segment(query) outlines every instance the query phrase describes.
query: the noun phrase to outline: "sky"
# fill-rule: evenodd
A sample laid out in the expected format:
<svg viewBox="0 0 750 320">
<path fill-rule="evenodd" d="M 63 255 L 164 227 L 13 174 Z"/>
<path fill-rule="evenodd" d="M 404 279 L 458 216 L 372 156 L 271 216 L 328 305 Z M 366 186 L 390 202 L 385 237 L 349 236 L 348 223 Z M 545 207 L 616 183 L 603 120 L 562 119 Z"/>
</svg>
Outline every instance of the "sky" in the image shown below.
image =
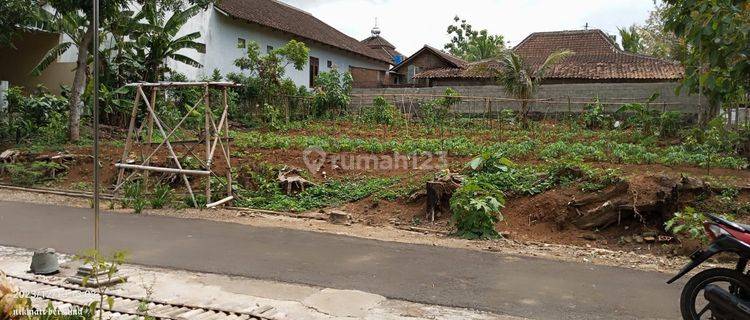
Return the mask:
<svg viewBox="0 0 750 320">
<path fill-rule="evenodd" d="M 653 0 L 454 0 L 280 0 L 306 11 L 348 35 L 360 40 L 368 37 L 377 19 L 382 36 L 396 46 L 401 53 L 408 56 L 427 44 L 441 49 L 450 39 L 447 33 L 447 28 L 453 21 L 454 16 L 458 15 L 469 22 L 477 30 L 486 29 L 493 34 L 502 34 L 511 46 L 516 45 L 532 32 L 583 29 L 586 23 L 592 28 L 601 29 L 610 34 L 617 34 L 617 28 L 645 22 L 654 6 Z"/>
</svg>

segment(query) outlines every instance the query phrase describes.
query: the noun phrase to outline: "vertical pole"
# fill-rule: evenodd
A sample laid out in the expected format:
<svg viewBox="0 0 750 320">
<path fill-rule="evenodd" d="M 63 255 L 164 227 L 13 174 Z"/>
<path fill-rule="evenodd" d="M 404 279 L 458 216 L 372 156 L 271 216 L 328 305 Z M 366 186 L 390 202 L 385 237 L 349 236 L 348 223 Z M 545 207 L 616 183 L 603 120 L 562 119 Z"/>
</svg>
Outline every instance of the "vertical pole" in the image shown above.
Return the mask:
<svg viewBox="0 0 750 320">
<path fill-rule="evenodd" d="M 150 155 L 152 148 L 153 124 L 153 117 L 148 117 L 147 126 L 147 135 L 146 143 L 148 152 Z M 152 88 L 150 103 L 155 112 L 157 109 L 156 105 L 157 87 Z M 148 170 L 144 170 L 144 190 L 148 190 L 149 182 L 149 176 L 150 174 Z M 147 159 L 145 164 L 147 167 L 150 163 L 150 160 Z"/>
<path fill-rule="evenodd" d="M 227 197 L 233 196 L 232 183 L 232 169 L 231 162 L 230 143 L 229 123 L 228 108 L 227 87 L 224 87 L 223 91 L 224 105 L 226 116 L 224 124 L 224 130 L 226 141 L 226 147 L 225 154 L 227 165 L 227 171 L 226 175 L 227 179 Z M 223 128 L 217 128 L 217 131 L 221 131 Z"/>
<path fill-rule="evenodd" d="M 205 92 L 205 135 L 206 157 L 207 171 L 211 171 L 211 153 L 210 130 L 211 113 L 210 108 L 210 97 L 209 86 L 207 83 L 204 88 Z M 211 186 L 210 175 L 206 179 L 206 187 L 205 189 L 206 203 L 211 203 Z"/>
<path fill-rule="evenodd" d="M 100 220 L 100 207 L 99 203 L 100 197 L 100 179 L 99 156 L 99 77 L 99 68 L 98 64 L 99 56 L 99 0 L 93 0 L 93 45 L 93 133 L 94 143 L 93 141 L 94 173 L 94 198 L 93 202 L 94 210 L 94 249 L 98 252 L 100 248 L 100 232 L 99 228 Z"/>
</svg>

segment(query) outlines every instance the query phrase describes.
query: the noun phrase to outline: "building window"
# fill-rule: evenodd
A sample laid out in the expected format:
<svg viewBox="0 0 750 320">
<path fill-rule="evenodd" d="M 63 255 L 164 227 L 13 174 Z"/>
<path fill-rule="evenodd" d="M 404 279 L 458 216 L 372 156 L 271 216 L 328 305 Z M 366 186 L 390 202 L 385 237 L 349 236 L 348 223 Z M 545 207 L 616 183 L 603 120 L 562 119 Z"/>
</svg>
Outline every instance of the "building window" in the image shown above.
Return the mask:
<svg viewBox="0 0 750 320">
<path fill-rule="evenodd" d="M 237 41 L 237 48 L 245 48 L 246 46 L 246 40 L 242 38 L 238 38 Z"/>
<path fill-rule="evenodd" d="M 269 45 L 266 48 L 266 53 L 269 54 L 274 50 L 274 47 Z"/>
<path fill-rule="evenodd" d="M 332 61 L 330 60 L 327 61 L 327 66 L 329 69 L 334 68 L 334 65 Z"/>
</svg>

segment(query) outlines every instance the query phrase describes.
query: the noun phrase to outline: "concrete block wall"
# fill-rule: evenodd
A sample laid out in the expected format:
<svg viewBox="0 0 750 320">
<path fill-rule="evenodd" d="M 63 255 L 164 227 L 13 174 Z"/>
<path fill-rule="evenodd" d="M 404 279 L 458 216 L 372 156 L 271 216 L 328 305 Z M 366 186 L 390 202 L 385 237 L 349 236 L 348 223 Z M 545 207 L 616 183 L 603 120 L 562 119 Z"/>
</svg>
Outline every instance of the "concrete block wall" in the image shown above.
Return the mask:
<svg viewBox="0 0 750 320">
<path fill-rule="evenodd" d="M 547 84 L 541 86 L 535 98 L 549 100 L 531 103 L 532 112 L 555 113 L 575 113 L 582 112 L 587 104 L 593 101 L 597 96 L 608 112 L 614 112 L 625 103 L 640 102 L 645 102 L 656 92 L 660 96 L 650 105 L 654 108 L 664 111 L 676 111 L 687 114 L 697 114 L 699 100 L 697 95 L 676 94 L 677 82 L 661 82 L 659 83 L 593 83 L 571 84 Z M 351 105 L 354 109 L 370 105 L 374 97 L 381 95 L 401 108 L 406 111 L 414 104 L 431 98 L 425 95 L 443 95 L 448 86 L 435 86 L 437 87 L 414 88 L 362 88 L 354 89 Z M 451 86 L 463 96 L 476 98 L 467 99 L 454 107 L 455 111 L 466 113 L 487 113 L 486 97 L 490 102 L 491 113 L 508 108 L 518 110 L 520 102 L 514 101 L 502 100 L 508 98 L 501 86 L 493 85 L 489 86 Z M 701 102 L 705 105 L 706 101 L 703 97 Z"/>
</svg>

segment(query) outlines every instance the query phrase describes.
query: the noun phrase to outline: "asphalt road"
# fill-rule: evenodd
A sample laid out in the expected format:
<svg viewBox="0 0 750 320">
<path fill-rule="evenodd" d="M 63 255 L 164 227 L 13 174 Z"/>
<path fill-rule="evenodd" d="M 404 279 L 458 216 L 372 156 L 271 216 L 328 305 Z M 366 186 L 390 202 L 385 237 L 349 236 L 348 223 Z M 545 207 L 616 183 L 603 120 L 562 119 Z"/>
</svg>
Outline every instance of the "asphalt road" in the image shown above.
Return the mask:
<svg viewBox="0 0 750 320">
<path fill-rule="evenodd" d="M 102 248 L 129 251 L 128 262 L 146 265 L 243 276 L 341 289 L 356 289 L 393 298 L 425 303 L 470 308 L 537 319 L 677 319 L 680 284 L 666 285 L 667 274 L 549 260 L 460 249 L 379 241 L 329 234 L 277 228 L 263 228 L 230 223 L 140 215 L 102 214 Z M 51 247 L 61 252 L 76 253 L 92 246 L 92 210 L 0 201 L 0 244 L 28 248 Z"/>
</svg>

